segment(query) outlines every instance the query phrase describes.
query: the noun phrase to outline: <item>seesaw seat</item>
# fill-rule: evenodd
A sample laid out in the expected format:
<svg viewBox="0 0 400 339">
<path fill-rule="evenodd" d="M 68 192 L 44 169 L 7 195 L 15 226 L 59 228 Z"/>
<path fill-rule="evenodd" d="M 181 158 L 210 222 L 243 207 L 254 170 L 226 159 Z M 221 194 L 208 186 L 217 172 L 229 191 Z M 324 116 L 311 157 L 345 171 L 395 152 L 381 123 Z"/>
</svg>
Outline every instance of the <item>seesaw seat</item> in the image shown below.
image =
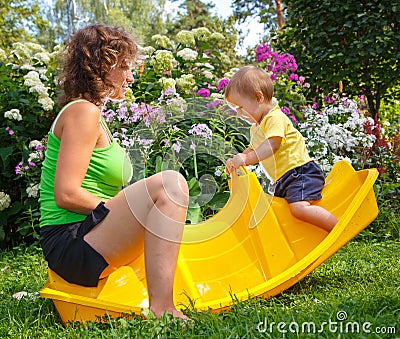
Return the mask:
<svg viewBox="0 0 400 339">
<path fill-rule="evenodd" d="M 231 184 L 231 195 L 226 205 L 210 219 L 195 225 L 186 225 L 177 264 L 174 289 L 174 299 L 177 306 L 192 304 L 197 310 L 208 309 L 217 311 L 231 306 L 233 294 L 237 300 L 245 300 L 250 296 L 270 297 L 280 293 L 303 278 L 337 251 L 376 218 L 378 211 L 373 186 L 378 174 L 376 169 L 356 171 L 345 161 L 337 162 L 327 177 L 322 199 L 318 204 L 331 211 L 340 221 L 329 234 L 317 227 L 298 220 L 292 216 L 285 200 L 267 195 L 263 191 L 254 173 L 244 173 L 240 176 L 233 176 Z M 106 313 L 113 318 L 124 314 L 139 313 L 148 306 L 144 262 L 143 255 L 129 265 L 121 267 L 105 279 L 101 280 L 96 288 L 91 288 L 70 284 L 50 270 L 47 283 L 40 292 L 42 297 L 52 299 L 63 322 L 95 320 Z"/>
</svg>

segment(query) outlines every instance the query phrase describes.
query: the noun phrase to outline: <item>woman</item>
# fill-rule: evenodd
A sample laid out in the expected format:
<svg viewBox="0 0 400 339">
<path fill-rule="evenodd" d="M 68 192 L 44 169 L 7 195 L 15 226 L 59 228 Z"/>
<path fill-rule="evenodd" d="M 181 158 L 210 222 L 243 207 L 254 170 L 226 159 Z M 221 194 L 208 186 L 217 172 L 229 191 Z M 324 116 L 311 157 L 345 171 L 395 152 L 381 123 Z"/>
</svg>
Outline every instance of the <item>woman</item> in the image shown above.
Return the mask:
<svg viewBox="0 0 400 339">
<path fill-rule="evenodd" d="M 128 84 L 134 80 L 130 68 L 137 54 L 137 47 L 132 37 L 121 28 L 98 25 L 90 25 L 76 32 L 66 43 L 63 67 L 59 80 L 62 93 L 59 99 L 61 110 L 54 122 L 48 136 L 48 146 L 43 166 L 40 188 L 41 228 L 41 244 L 50 268 L 69 282 L 86 286 L 96 286 L 99 279 L 106 277 L 117 268 L 134 260 L 144 251 L 147 283 L 150 308 L 158 318 L 166 311 L 175 317 L 187 319 L 173 304 L 173 285 L 175 268 L 187 210 L 188 190 L 186 181 L 178 172 L 166 171 L 137 182 L 123 189 L 131 177 L 132 169 L 124 151 L 112 137 L 101 115 L 101 108 L 107 98 L 124 99 Z"/>
</svg>

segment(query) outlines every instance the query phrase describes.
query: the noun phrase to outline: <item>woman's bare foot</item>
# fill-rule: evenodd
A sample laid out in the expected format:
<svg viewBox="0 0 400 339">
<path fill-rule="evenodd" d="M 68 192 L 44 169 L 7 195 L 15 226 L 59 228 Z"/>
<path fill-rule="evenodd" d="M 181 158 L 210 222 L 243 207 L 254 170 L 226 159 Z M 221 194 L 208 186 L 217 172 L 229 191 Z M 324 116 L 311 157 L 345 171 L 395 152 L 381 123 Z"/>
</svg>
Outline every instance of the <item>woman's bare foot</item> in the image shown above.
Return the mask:
<svg viewBox="0 0 400 339">
<path fill-rule="evenodd" d="M 185 315 L 180 311 L 174 308 L 168 309 L 162 309 L 158 310 L 152 307 L 151 306 L 150 310 L 155 316 L 157 318 L 161 318 L 161 316 L 165 313 L 171 314 L 174 317 L 172 318 L 181 319 L 185 321 L 192 321 L 192 319 L 191 319 Z"/>
</svg>

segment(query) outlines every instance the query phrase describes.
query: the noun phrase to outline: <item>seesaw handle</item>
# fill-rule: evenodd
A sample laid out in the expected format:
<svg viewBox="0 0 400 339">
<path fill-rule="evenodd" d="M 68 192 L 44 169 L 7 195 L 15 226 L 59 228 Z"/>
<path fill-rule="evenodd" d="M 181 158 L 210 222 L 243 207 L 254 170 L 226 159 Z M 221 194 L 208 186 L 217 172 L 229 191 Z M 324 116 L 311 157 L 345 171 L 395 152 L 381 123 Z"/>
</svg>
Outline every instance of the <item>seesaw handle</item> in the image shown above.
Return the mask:
<svg viewBox="0 0 400 339">
<path fill-rule="evenodd" d="M 248 169 L 246 169 L 248 168 L 244 166 L 240 166 L 239 169 L 241 175 L 245 175 L 249 173 Z M 231 177 L 235 176 L 239 176 L 238 175 L 237 171 L 234 171 L 230 173 Z"/>
</svg>

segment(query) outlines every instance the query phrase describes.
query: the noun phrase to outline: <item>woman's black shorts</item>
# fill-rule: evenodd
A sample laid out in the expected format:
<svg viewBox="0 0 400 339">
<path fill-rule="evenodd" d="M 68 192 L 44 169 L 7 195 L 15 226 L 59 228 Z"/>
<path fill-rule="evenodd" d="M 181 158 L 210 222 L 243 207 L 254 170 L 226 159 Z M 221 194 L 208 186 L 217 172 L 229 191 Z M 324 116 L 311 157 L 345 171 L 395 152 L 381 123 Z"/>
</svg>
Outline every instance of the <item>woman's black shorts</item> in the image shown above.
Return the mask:
<svg viewBox="0 0 400 339">
<path fill-rule="evenodd" d="M 86 242 L 82 239 L 93 227 L 102 221 L 109 212 L 109 210 L 102 201 L 84 220 L 80 222 L 58 225 L 43 226 L 40 231 L 41 237 L 41 246 L 46 260 L 47 260 L 49 268 L 55 272 L 68 282 L 90 287 L 97 286 L 99 278 L 102 272 L 108 265 L 105 259 Z"/>
</svg>

